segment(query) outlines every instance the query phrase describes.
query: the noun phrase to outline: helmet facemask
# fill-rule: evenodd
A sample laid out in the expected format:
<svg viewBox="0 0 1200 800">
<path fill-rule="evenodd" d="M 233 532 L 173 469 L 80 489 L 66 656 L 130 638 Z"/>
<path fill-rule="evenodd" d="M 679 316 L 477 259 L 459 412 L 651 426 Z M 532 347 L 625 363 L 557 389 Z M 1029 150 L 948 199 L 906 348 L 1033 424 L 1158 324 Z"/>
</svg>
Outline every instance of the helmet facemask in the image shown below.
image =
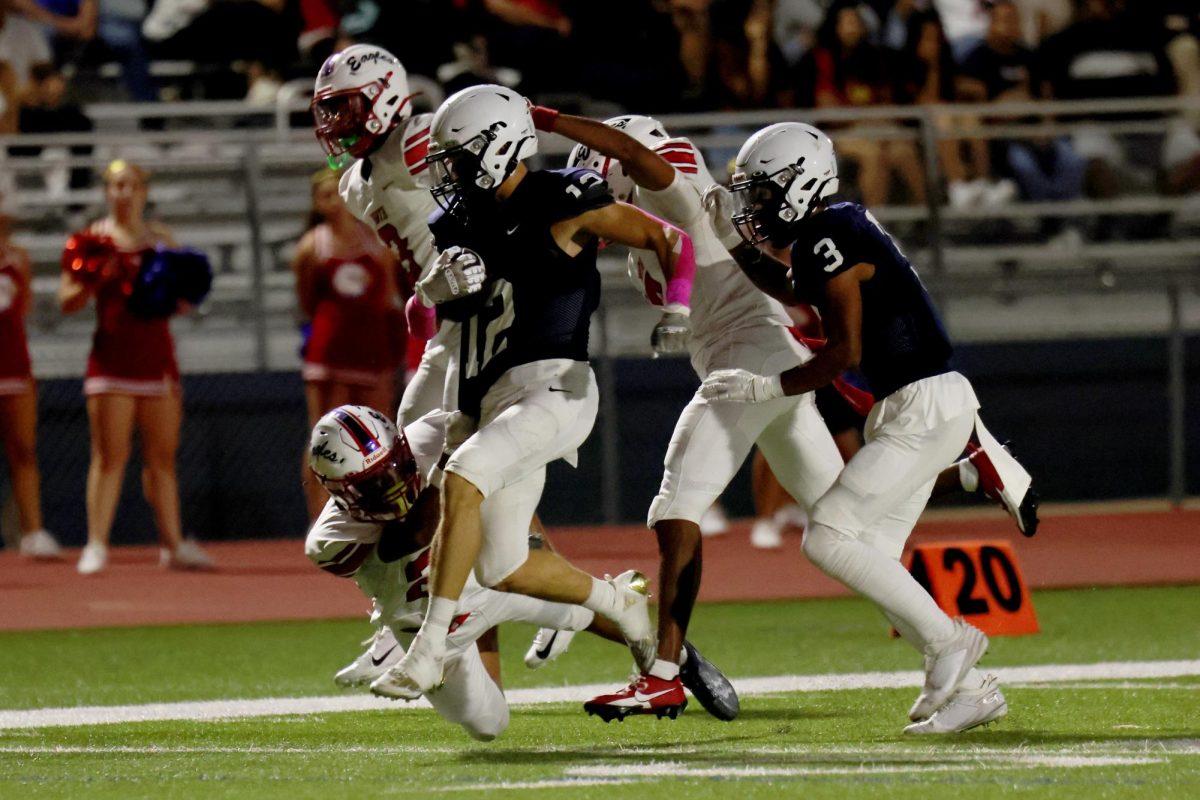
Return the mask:
<svg viewBox="0 0 1200 800">
<path fill-rule="evenodd" d="M 338 506 L 360 521 L 383 522 L 405 518 L 416 502 L 422 487 L 422 481 L 417 464 L 406 439 L 399 437 L 387 455 L 363 472 L 348 475 L 341 479 L 326 478 L 318 474 L 318 478 Z"/>
<path fill-rule="evenodd" d="M 391 117 L 393 125 L 386 125 L 375 113 L 374 104 L 384 88 L 376 82 L 357 88 L 314 97 L 310 107 L 314 117 L 316 137 L 327 154 L 327 162 L 331 169 L 340 170 L 356 159 L 363 158 L 378 149 L 392 128 L 408 117 L 404 112 L 412 97 L 403 98 L 400 106 Z"/>
<path fill-rule="evenodd" d="M 800 213 L 789 200 L 789 192 L 793 184 L 800 176 L 799 165 L 788 166 L 769 176 L 761 174 L 749 178 L 743 173 L 734 174 L 730 189 L 740 209 L 730 218 L 746 244 L 757 245 L 768 241 L 779 247 L 790 243 L 789 233 L 793 225 L 812 211 L 811 203 Z"/>
<path fill-rule="evenodd" d="M 487 152 L 497 139 L 494 129 L 487 129 L 465 142 L 444 147 L 432 146 L 425 160 L 432 166 L 435 182 L 432 193 L 437 204 L 445 211 L 465 219 L 469 209 L 475 209 L 494 200 L 496 190 L 516 169 L 521 159 L 520 152 L 524 142 L 502 144 L 502 150 L 493 154 Z M 483 159 L 508 156 L 508 160 L 496 175 L 485 166 Z"/>
<path fill-rule="evenodd" d="M 316 424 L 310 437 L 309 468 L 339 507 L 359 521 L 380 522 L 401 519 L 410 512 L 424 486 L 420 469 L 405 435 L 392 421 L 378 411 L 365 406 L 344 405 L 327 412 Z"/>
</svg>

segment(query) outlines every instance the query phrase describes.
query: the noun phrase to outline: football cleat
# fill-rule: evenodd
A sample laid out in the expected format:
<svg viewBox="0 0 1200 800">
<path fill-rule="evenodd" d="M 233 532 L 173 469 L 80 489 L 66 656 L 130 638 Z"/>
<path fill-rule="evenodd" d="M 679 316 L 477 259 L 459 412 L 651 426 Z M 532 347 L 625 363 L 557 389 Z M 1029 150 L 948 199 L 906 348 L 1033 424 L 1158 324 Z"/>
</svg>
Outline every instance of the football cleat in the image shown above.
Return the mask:
<svg viewBox="0 0 1200 800">
<path fill-rule="evenodd" d="M 648 612 L 648 583 L 645 575 L 633 570 L 629 570 L 613 578 L 606 578 L 616 590 L 618 606 L 611 618 L 618 626 L 631 650 L 638 668 L 643 671 L 648 671 L 656 659 L 657 640 L 655 631 L 651 624 Z"/>
<path fill-rule="evenodd" d="M 1039 522 L 1037 513 L 1039 497 L 1031 487 L 1031 476 L 1013 456 L 1006 445 L 1001 445 L 981 426 L 976 426 L 980 444 L 969 443 L 967 460 L 977 471 L 979 478 L 979 488 L 988 497 L 1000 503 L 1013 518 L 1023 536 L 1030 537 L 1035 535 Z"/>
<path fill-rule="evenodd" d="M 334 677 L 335 684 L 342 687 L 353 687 L 371 683 L 381 676 L 392 666 L 402 659 L 405 652 L 387 626 L 380 626 L 372 637 L 363 642 L 369 647 L 351 663 L 337 672 Z"/>
<path fill-rule="evenodd" d="M 436 651 L 420 633 L 414 639 L 408 651 L 401 660 L 370 684 L 370 691 L 374 694 L 394 699 L 414 700 L 440 687 L 444 682 L 444 645 Z"/>
<path fill-rule="evenodd" d="M 927 719 L 907 725 L 903 732 L 914 734 L 944 734 L 962 732 L 981 725 L 985 725 L 1004 717 L 1008 712 L 1008 706 L 994 676 L 988 675 L 982 687 L 973 690 L 959 689 L 948 702 Z"/>
<path fill-rule="evenodd" d="M 963 679 L 985 653 L 988 646 L 988 637 L 979 629 L 967 623 L 961 617 L 953 620 L 954 632 L 944 643 L 926 645 L 924 688 L 908 714 L 913 722 L 927 719 L 945 704 L 958 688 Z"/>
<path fill-rule="evenodd" d="M 597 696 L 583 705 L 586 714 L 598 716 L 607 723 L 615 719 L 622 722 L 629 715 L 654 715 L 658 718 L 668 717 L 674 720 L 686 708 L 687 702 L 683 685 L 679 677 L 669 680 L 662 679 L 648 674 L 642 674 L 628 686 L 615 693 Z"/>
<path fill-rule="evenodd" d="M 524 663 L 530 669 L 538 669 L 554 660 L 567 650 L 576 632 L 567 630 L 560 630 L 540 627 L 524 657 Z"/>
<path fill-rule="evenodd" d="M 721 721 L 731 721 L 737 717 L 740 711 L 740 702 L 735 690 L 728 678 L 716 667 L 699 653 L 692 643 L 685 640 L 684 647 L 686 658 L 680 667 L 680 680 L 707 712 Z"/>
</svg>

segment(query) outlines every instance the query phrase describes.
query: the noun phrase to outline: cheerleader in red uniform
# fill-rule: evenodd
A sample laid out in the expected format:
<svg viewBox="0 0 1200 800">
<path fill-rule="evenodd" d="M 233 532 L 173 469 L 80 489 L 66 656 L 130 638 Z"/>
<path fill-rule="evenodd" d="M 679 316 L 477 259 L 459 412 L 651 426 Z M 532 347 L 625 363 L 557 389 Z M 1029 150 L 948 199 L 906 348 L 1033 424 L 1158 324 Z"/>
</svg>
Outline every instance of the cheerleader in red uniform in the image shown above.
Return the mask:
<svg viewBox="0 0 1200 800">
<path fill-rule="evenodd" d="M 396 257 L 376 237 L 373 230 L 351 215 L 338 193 L 338 174 L 324 169 L 312 177 L 313 213 L 310 228 L 299 241 L 293 262 L 300 308 L 312 327 L 303 350 L 303 368 L 310 427 L 325 413 L 342 404 L 356 404 L 376 408 L 395 408 L 395 369 L 404 362 L 406 333 Z M 306 452 L 302 472 L 311 519 L 316 518 L 328 497 L 310 475 Z"/>
<path fill-rule="evenodd" d="M 6 455 L 22 533 L 18 550 L 22 557 L 46 560 L 59 560 L 62 556 L 58 543 L 43 527 L 40 499 L 40 478 L 36 455 L 37 397 L 26 340 L 24 321 L 32 305 L 30 260 L 26 251 L 10 243 L 10 218 L 0 205 L 0 436 Z"/>
<path fill-rule="evenodd" d="M 160 245 L 175 246 L 170 231 L 165 226 L 144 220 L 148 175 L 141 167 L 120 160 L 112 162 L 103 175 L 109 215 L 91 225 L 80 238 L 101 242 L 85 270 L 63 269 L 58 296 L 63 313 L 74 314 L 95 298 L 97 322 L 84 383 L 91 438 L 91 454 L 86 489 L 88 540 L 76 569 L 82 574 L 98 573 L 107 565 L 107 550 L 135 426 L 141 435 L 144 495 L 154 509 L 162 550 L 162 565 L 178 568 L 211 567 L 211 558 L 193 541 L 183 539 L 175 462 L 182 412 L 179 373 L 171 335 L 166 318 L 145 319 L 134 316 L 126 305 L 145 250 Z"/>
</svg>

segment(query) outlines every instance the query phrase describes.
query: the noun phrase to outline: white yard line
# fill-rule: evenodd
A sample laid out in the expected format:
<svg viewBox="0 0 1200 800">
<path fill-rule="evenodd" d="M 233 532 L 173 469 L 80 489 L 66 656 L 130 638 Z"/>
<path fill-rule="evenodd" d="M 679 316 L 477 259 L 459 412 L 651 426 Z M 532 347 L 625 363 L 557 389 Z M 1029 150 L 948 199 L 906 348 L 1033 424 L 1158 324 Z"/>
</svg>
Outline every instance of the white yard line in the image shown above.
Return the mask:
<svg viewBox="0 0 1200 800">
<path fill-rule="evenodd" d="M 430 708 L 425 700 L 407 704 L 385 700 L 364 693 L 313 697 L 202 701 L 109 706 L 90 706 L 0 711 L 0 730 L 178 720 L 218 720 L 288 715 Z M 1002 683 L 1063 683 L 1109 680 L 1164 679 L 1200 675 L 1200 660 L 1117 662 L 1075 665 L 1046 665 L 989 669 L 998 675 Z M 919 687 L 923 681 L 922 672 L 906 671 L 760 677 L 734 680 L 738 693 L 744 697 L 778 693 Z M 581 701 L 614 688 L 615 683 L 520 689 L 506 692 L 511 706 Z"/>
</svg>

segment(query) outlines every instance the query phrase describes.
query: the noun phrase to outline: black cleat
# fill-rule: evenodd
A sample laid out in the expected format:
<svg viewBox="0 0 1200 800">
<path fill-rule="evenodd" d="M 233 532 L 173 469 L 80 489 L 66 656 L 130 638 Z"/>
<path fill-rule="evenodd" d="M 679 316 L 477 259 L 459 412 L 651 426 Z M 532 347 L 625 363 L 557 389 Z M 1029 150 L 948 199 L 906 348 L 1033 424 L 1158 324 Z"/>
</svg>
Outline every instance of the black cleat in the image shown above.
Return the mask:
<svg viewBox="0 0 1200 800">
<path fill-rule="evenodd" d="M 699 653 L 695 646 L 685 640 L 684 647 L 687 655 L 686 662 L 680 666 L 680 677 L 683 684 L 709 714 L 722 721 L 733 721 L 740 713 L 740 701 L 732 684 L 722 672 Z"/>
</svg>

